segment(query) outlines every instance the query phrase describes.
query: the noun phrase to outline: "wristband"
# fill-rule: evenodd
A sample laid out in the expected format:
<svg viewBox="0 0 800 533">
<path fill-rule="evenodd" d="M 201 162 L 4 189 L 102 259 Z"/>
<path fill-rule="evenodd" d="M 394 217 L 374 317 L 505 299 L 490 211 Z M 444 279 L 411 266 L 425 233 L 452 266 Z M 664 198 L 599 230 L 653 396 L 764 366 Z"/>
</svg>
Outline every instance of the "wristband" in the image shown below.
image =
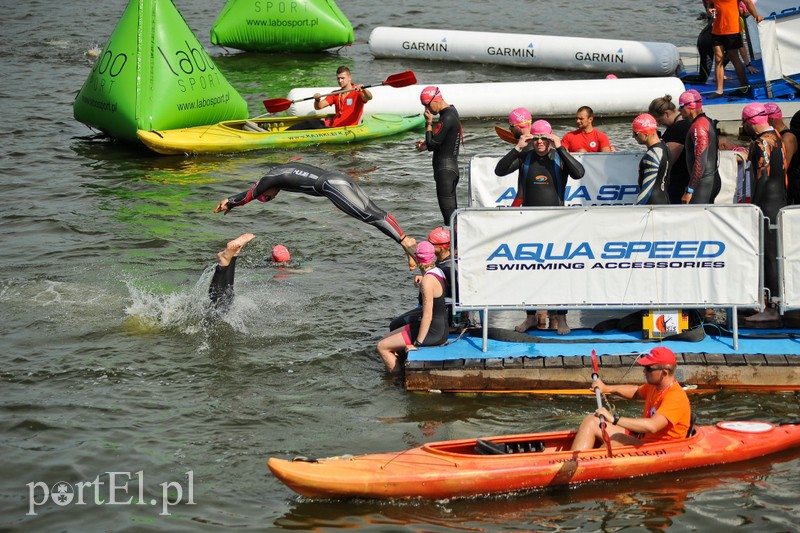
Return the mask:
<svg viewBox="0 0 800 533">
<path fill-rule="evenodd" d="M 412 343 L 414 347 L 420 347 L 420 342 L 417 340 L 416 340 Z"/>
<path fill-rule="evenodd" d="M 694 190 L 694 189 L 687 187 L 686 192 L 689 194 L 693 194 Z"/>
<path fill-rule="evenodd" d="M 620 416 L 619 414 L 615 414 L 613 418 L 612 424 L 616 426 L 619 422 L 621 417 Z"/>
</svg>

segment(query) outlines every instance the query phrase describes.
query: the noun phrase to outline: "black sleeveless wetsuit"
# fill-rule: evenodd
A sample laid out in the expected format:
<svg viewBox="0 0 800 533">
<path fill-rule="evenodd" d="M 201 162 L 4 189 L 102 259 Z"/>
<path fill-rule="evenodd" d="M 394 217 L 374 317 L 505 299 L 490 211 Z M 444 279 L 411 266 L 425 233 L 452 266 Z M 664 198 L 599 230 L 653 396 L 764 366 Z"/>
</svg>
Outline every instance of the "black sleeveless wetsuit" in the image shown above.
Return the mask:
<svg viewBox="0 0 800 533">
<path fill-rule="evenodd" d="M 789 205 L 796 205 L 800 204 L 800 154 L 800 148 L 793 155 L 791 160 L 786 162 L 787 170 L 787 200 Z M 790 129 L 780 132 L 781 136 L 787 131 L 795 135 L 796 139 L 800 142 L 800 129 L 796 130 Z M 800 111 L 798 113 L 798 126 L 800 126 Z"/>
<path fill-rule="evenodd" d="M 689 204 L 709 204 L 713 202 L 721 187 L 721 181 L 717 172 L 718 162 L 718 138 L 716 127 L 705 114 L 701 113 L 691 122 L 685 144 L 685 155 L 690 178 L 687 187 L 694 190 Z"/>
<path fill-rule="evenodd" d="M 759 134 L 751 144 L 748 156 L 754 193 L 752 203 L 758 206 L 769 220 L 765 221 L 764 266 L 764 286 L 769 289 L 772 296 L 779 296 L 777 260 L 777 230 L 770 230 L 769 224 L 777 224 L 778 211 L 787 205 L 786 178 L 786 169 L 784 161 L 784 154 L 782 142 L 773 128 Z"/>
<path fill-rule="evenodd" d="M 451 105 L 441 110 L 439 114 L 439 120 L 434 131 L 427 131 L 425 139 L 427 150 L 433 152 L 432 163 L 438 203 L 443 217 L 444 225 L 449 226 L 452 213 L 457 209 L 456 187 L 459 179 L 458 157 L 461 143 L 462 133 L 460 120 L 457 110 Z"/>
<path fill-rule="evenodd" d="M 232 208 L 244 205 L 259 197 L 272 188 L 315 196 L 324 196 L 345 213 L 356 219 L 374 226 L 398 243 L 406 236 L 395 218 L 375 205 L 357 183 L 346 174 L 336 171 L 329 171 L 302 163 L 292 163 L 275 166 L 256 184 L 249 190 L 235 195 L 228 198 L 228 206 Z"/>
<path fill-rule="evenodd" d="M 669 204 L 668 186 L 670 163 L 670 155 L 669 150 L 664 141 L 660 141 L 648 149 L 639 164 L 639 170 L 638 183 L 640 190 L 636 203 L 638 205 L 652 205 Z"/>
<path fill-rule="evenodd" d="M 685 153 L 685 143 L 690 126 L 690 122 L 681 118 L 677 118 L 671 125 L 666 128 L 661 138 L 664 143 L 676 143 L 682 145 L 682 150 L 671 165 L 669 174 L 668 193 L 671 204 L 680 204 L 682 197 L 689 182 L 689 171 L 687 165 L 687 159 Z"/>
<path fill-rule="evenodd" d="M 425 276 L 431 275 L 435 277 L 442 287 L 442 296 L 434 298 L 433 305 L 432 320 L 427 334 L 421 345 L 424 346 L 438 346 L 447 342 L 449 335 L 449 327 L 448 312 L 446 308 L 445 299 L 447 295 L 445 277 L 443 272 L 439 267 L 435 267 L 425 273 Z M 420 313 L 419 320 L 413 320 L 405 327 L 405 333 L 408 337 L 407 342 L 413 343 L 417 338 L 421 324 L 422 313 Z"/>
</svg>

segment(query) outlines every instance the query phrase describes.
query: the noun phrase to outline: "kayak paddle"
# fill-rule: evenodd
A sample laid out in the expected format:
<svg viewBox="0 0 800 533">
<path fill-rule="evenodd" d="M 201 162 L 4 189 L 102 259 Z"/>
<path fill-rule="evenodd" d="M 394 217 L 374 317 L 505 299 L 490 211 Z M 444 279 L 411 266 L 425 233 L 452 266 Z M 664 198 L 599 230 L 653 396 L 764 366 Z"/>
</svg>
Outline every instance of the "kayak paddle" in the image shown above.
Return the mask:
<svg viewBox="0 0 800 533">
<path fill-rule="evenodd" d="M 383 85 L 387 85 L 397 88 L 409 86 L 415 84 L 417 80 L 412 70 L 399 73 L 388 76 L 383 82 L 375 84 L 362 86 L 364 89 Z M 293 100 L 283 98 L 278 98 L 262 100 L 265 107 L 269 113 L 276 113 L 288 109 L 293 103 L 311 100 L 314 100 L 313 96 L 305 98 Z M 350 92 L 358 89 L 349 89 L 345 90 L 341 90 L 321 95 L 323 97 Z"/>
<path fill-rule="evenodd" d="M 602 431 L 603 439 L 606 445 L 608 456 L 611 457 L 612 453 L 610 438 L 607 432 L 607 424 L 604 416 L 600 416 L 600 426 Z M 596 352 L 593 348 L 591 353 L 593 370 L 592 379 L 594 381 L 599 378 L 599 366 Z M 596 387 L 595 390 L 598 409 L 602 408 L 602 402 L 599 387 Z"/>
</svg>

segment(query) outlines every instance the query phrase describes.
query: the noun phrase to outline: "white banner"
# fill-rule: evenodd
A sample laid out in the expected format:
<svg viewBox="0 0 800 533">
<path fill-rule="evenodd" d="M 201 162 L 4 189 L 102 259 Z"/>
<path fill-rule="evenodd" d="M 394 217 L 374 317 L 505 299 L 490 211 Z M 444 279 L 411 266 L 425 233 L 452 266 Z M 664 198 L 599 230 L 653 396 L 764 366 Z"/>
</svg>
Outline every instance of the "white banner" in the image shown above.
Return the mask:
<svg viewBox="0 0 800 533">
<path fill-rule="evenodd" d="M 727 206 L 649 206 L 557 208 L 466 209 L 457 211 L 459 308 L 501 307 L 515 308 L 670 307 L 756 307 L 759 302 L 759 238 L 761 211 L 753 205 L 742 204 Z"/>
<path fill-rule="evenodd" d="M 785 15 L 772 19 L 766 19 L 758 25 L 758 32 L 763 63 L 764 78 L 769 81 L 782 79 L 783 76 L 789 76 L 800 73 L 800 6 L 790 11 L 791 15 Z M 759 7 L 759 13 L 765 16 Z"/>
<path fill-rule="evenodd" d="M 795 237 L 800 230 L 800 206 L 790 206 L 781 209 L 778 215 L 778 234 L 779 266 L 781 274 L 781 306 L 785 309 L 800 309 L 800 240 Z"/>
<path fill-rule="evenodd" d="M 622 205 L 633 205 L 638 195 L 638 165 L 645 152 L 584 153 L 571 153 L 585 168 L 585 175 L 580 181 L 568 177 L 565 194 L 565 204 L 569 206 Z M 469 207 L 509 207 L 516 195 L 518 175 L 517 171 L 505 176 L 495 176 L 494 169 L 500 157 L 476 156 L 470 159 L 469 174 Z M 722 188 L 714 203 L 719 204 L 727 204 L 734 203 L 737 188 L 738 160 L 734 151 L 721 151 L 719 169 L 722 182 Z"/>
</svg>

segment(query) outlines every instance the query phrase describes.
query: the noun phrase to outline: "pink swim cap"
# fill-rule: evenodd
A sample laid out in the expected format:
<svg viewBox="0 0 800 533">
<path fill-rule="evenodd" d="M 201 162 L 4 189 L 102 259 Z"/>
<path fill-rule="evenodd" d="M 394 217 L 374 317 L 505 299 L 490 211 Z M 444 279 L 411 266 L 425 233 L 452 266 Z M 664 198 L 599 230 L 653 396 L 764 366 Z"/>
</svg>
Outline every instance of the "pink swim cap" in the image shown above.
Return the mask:
<svg viewBox="0 0 800 533">
<path fill-rule="evenodd" d="M 428 241 L 434 245 L 436 245 L 447 248 L 450 244 L 450 231 L 441 226 L 435 228 L 429 233 L 428 237 Z"/>
<path fill-rule="evenodd" d="M 613 74 L 608 74 L 606 77 L 606 79 L 618 79 L 618 78 L 615 74 L 611 73 Z"/>
<path fill-rule="evenodd" d="M 272 250 L 272 262 L 285 262 L 290 261 L 291 258 L 289 250 L 283 245 L 278 244 Z"/>
<path fill-rule="evenodd" d="M 682 93 L 679 98 L 679 104 L 680 108 L 693 109 L 697 109 L 701 107 L 703 101 L 702 97 L 698 91 L 693 89 L 691 89 Z"/>
<path fill-rule="evenodd" d="M 764 105 L 756 101 L 745 106 L 742 111 L 742 121 L 755 125 L 762 125 L 768 123 L 768 115 Z"/>
<path fill-rule="evenodd" d="M 632 129 L 634 133 L 640 133 L 651 134 L 656 132 L 657 128 L 657 123 L 654 117 L 647 113 L 637 115 L 632 124 Z"/>
<path fill-rule="evenodd" d="M 423 106 L 426 106 L 435 101 L 439 101 L 443 100 L 441 93 L 438 87 L 434 86 L 426 86 L 420 94 L 420 101 Z"/>
<path fill-rule="evenodd" d="M 551 125 L 547 121 L 543 120 L 536 120 L 532 125 L 531 130 L 531 134 L 536 135 L 548 135 L 552 133 Z"/>
<path fill-rule="evenodd" d="M 426 264 L 433 263 L 435 259 L 435 253 L 434 246 L 428 241 L 420 241 L 417 245 L 415 253 L 415 257 L 416 261 L 420 264 Z"/>
<path fill-rule="evenodd" d="M 768 116 L 768 119 L 782 119 L 782 111 L 778 104 L 772 103 L 765 103 L 764 106 Z"/>
<path fill-rule="evenodd" d="M 532 121 L 532 117 L 530 113 L 527 109 L 523 108 L 515 108 L 509 115 L 508 119 L 511 126 L 519 126 L 523 125 Z"/>
</svg>

